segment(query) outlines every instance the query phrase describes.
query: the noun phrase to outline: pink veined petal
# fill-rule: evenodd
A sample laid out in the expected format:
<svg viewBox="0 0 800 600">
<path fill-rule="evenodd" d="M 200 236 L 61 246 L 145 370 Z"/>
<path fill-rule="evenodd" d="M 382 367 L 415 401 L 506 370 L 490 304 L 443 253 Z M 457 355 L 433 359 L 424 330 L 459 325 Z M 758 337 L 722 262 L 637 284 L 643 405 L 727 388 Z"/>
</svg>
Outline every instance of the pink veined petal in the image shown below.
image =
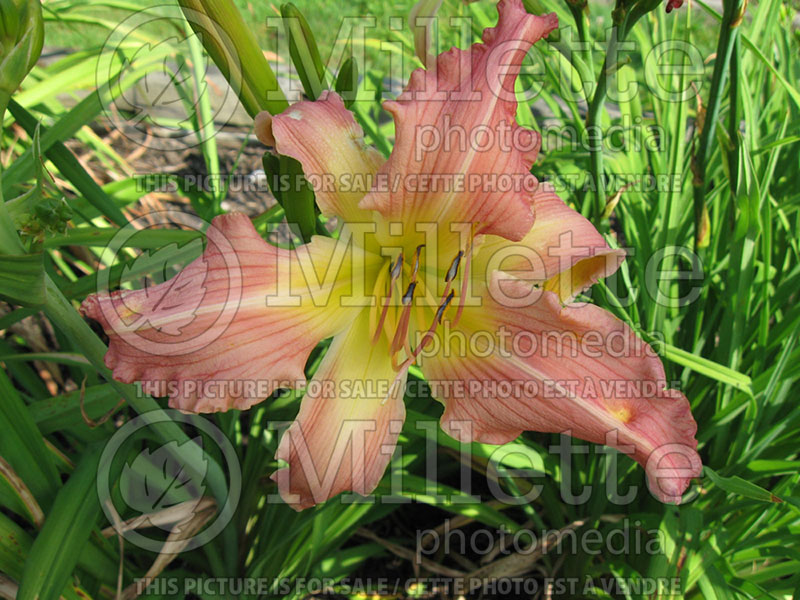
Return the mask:
<svg viewBox="0 0 800 600">
<path fill-rule="evenodd" d="M 375 174 L 385 160 L 378 151 L 365 143 L 362 130 L 336 93 L 325 90 L 316 101 L 304 101 L 294 104 L 280 114 L 269 118 L 268 113 L 261 113 L 257 120 L 261 133 L 259 137 L 268 142 L 272 140 L 278 153 L 297 159 L 302 165 L 304 171 L 315 192 L 317 203 L 325 216 L 337 216 L 348 222 L 368 222 L 372 221 L 370 213 L 358 208 L 358 203 L 372 186 Z"/>
<path fill-rule="evenodd" d="M 318 273 L 342 254 L 335 239 L 318 237 L 295 252 L 279 249 L 263 241 L 244 214 L 229 214 L 216 217 L 207 231 L 208 243 L 203 255 L 170 280 L 148 288 L 89 295 L 80 307 L 83 314 L 101 323 L 110 340 L 105 360 L 115 379 L 125 382 L 142 381 L 144 391 L 156 396 L 170 396 L 170 406 L 189 412 L 211 412 L 248 408 L 281 387 L 291 387 L 305 382 L 304 369 L 309 353 L 319 341 L 346 328 L 362 308 L 340 306 L 339 298 L 351 288 L 349 262 L 339 269 L 331 268 L 323 278 Z"/>
<path fill-rule="evenodd" d="M 540 147 L 540 135 L 517 125 L 515 117 L 517 104 L 513 88 L 523 59 L 531 45 L 558 27 L 555 13 L 541 17 L 526 13 L 520 0 L 502 0 L 498 5 L 499 19 L 497 26 L 484 31 L 483 41 L 467 50 L 453 49 L 438 56 L 432 69 L 414 71 L 404 92 L 394 101 L 385 102 L 384 106 L 395 118 L 396 140 L 391 156 L 380 170 L 376 186 L 360 203 L 361 208 L 378 210 L 388 222 L 404 222 L 407 234 L 414 234 L 415 223 L 439 223 L 441 236 L 448 236 L 450 223 L 476 223 L 479 233 L 490 233 L 520 241 L 534 223 L 528 198 L 537 181 L 529 172 Z M 500 180 L 517 182 L 511 189 L 501 188 Z M 445 187 L 448 180 L 463 187 Z"/>
<path fill-rule="evenodd" d="M 562 432 L 591 442 L 609 445 L 629 455 L 645 467 L 651 492 L 664 502 L 679 502 L 692 477 L 700 476 L 702 465 L 696 450 L 696 427 L 687 398 L 677 390 L 667 390 L 663 366 L 650 347 L 627 326 L 605 310 L 590 304 L 562 307 L 558 297 L 550 291 L 540 291 L 538 301 L 526 306 L 516 300 L 526 295 L 531 287 L 522 282 L 508 280 L 501 290 L 499 283 L 504 274 L 497 272 L 491 290 L 496 298 L 486 297 L 481 308 L 466 308 L 458 328 L 464 335 L 443 336 L 446 345 L 436 355 L 424 358 L 421 367 L 432 388 L 432 394 L 446 405 L 441 421 L 443 429 L 458 440 L 502 444 L 514 439 L 523 431 Z M 471 346 L 458 339 L 474 340 Z"/>
<path fill-rule="evenodd" d="M 518 278 L 539 283 L 546 289 L 557 293 L 563 302 L 568 302 L 602 278 L 611 275 L 618 269 L 625 257 L 625 250 L 610 248 L 602 236 L 588 220 L 565 204 L 549 184 L 542 183 L 530 199 L 535 215 L 534 225 L 521 241 L 513 242 L 498 236 L 484 236 L 474 260 L 473 276 L 486 286 L 490 282 L 493 271 L 502 270 Z"/>
<path fill-rule="evenodd" d="M 374 345 L 370 344 L 369 311 L 364 311 L 348 329 L 334 338 L 302 401 L 298 417 L 281 439 L 276 458 L 287 462 L 289 466 L 275 472 L 272 477 L 278 484 L 280 493 L 285 502 L 299 510 L 315 505 L 345 491 L 366 495 L 373 491 L 382 477 L 393 452 L 405 417 L 402 389 L 406 380 L 395 381 L 396 374 L 389 358 L 388 343 L 384 338 Z"/>
</svg>

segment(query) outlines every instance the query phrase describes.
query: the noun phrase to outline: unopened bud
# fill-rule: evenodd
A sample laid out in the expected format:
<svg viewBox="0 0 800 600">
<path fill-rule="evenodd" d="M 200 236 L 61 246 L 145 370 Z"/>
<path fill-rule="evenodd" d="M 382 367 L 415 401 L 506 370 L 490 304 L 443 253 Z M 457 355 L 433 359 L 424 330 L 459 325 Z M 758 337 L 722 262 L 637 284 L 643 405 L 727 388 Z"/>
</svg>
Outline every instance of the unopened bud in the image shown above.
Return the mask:
<svg viewBox="0 0 800 600">
<path fill-rule="evenodd" d="M 38 0 L 0 0 L 0 119 L 9 100 L 38 59 L 41 53 L 44 35 L 41 6 Z"/>
</svg>

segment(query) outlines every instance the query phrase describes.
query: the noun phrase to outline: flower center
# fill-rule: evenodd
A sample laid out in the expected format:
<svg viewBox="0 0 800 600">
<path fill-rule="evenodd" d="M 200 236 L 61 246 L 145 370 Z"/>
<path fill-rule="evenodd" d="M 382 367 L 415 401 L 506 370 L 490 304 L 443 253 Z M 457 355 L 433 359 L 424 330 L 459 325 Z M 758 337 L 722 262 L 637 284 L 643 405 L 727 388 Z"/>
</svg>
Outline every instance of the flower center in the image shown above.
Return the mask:
<svg viewBox="0 0 800 600">
<path fill-rule="evenodd" d="M 452 260 L 444 275 L 444 289 L 437 303 L 429 294 L 424 282 L 424 277 L 419 277 L 422 251 L 426 248 L 424 244 L 417 246 L 412 263 L 406 263 L 402 250 L 395 261 L 387 263 L 387 269 L 383 269 L 376 280 L 372 297 L 381 298 L 379 317 L 377 311 L 377 305 L 373 309 L 371 321 L 373 329 L 372 344 L 377 343 L 386 328 L 394 331 L 389 347 L 389 351 L 393 366 L 400 376 L 406 372 L 431 340 L 447 309 L 457 295 L 460 299 L 456 315 L 452 322 L 453 326 L 457 323 L 462 313 L 471 260 L 472 246 L 471 240 L 466 250 L 460 250 Z M 415 322 L 419 325 L 425 322 L 425 304 L 414 301 L 417 294 L 430 299 L 428 306 L 436 306 L 431 325 L 425 329 L 416 346 L 412 348 L 409 335 L 413 307 L 417 309 Z M 453 288 L 462 264 L 461 286 L 458 294 Z M 402 277 L 404 272 L 408 272 L 408 282 L 403 292 Z M 399 357 L 401 351 L 405 352 L 405 358 L 400 362 Z"/>
</svg>

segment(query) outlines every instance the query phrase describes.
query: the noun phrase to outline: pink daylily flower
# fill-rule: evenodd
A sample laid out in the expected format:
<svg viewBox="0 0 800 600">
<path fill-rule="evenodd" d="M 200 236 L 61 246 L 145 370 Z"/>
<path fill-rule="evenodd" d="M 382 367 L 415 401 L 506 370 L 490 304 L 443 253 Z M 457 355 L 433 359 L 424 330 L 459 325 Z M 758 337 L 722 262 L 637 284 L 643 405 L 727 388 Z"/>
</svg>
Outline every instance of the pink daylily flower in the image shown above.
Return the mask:
<svg viewBox="0 0 800 600">
<path fill-rule="evenodd" d="M 676 503 L 701 468 L 690 405 L 681 392 L 667 389 L 661 360 L 627 325 L 596 305 L 572 302 L 576 295 L 618 268 L 625 254 L 609 247 L 594 227 L 529 172 L 539 150 L 540 136 L 516 124 L 514 86 L 525 53 L 558 25 L 555 15 L 535 16 L 525 12 L 519 0 L 500 0 L 498 25 L 483 32 L 483 43 L 439 55 L 433 68 L 415 70 L 403 94 L 384 105 L 394 118 L 397 138 L 388 161 L 364 142 L 362 130 L 334 92 L 293 105 L 282 114 L 257 118 L 258 137 L 299 162 L 311 181 L 318 181 L 316 196 L 321 211 L 345 223 L 338 239 L 319 236 L 293 251 L 266 243 L 243 214 L 228 214 L 213 219 L 205 253 L 174 279 L 149 289 L 92 295 L 83 303 L 82 312 L 101 323 L 110 338 L 105 362 L 121 382 L 167 383 L 172 408 L 200 413 L 248 408 L 281 387 L 305 384 L 304 366 L 320 340 L 333 338 L 302 400 L 299 415 L 282 439 L 276 456 L 290 465 L 274 473 L 282 498 L 299 510 L 346 491 L 372 493 L 386 470 L 404 418 L 403 387 L 409 367 L 417 363 L 444 409 L 441 428 L 462 442 L 507 443 L 524 431 L 565 432 L 583 440 L 615 447 L 644 465 L 652 493 L 663 501 Z M 196 279 L 204 281 L 188 302 L 169 302 L 169 294 Z M 193 382 L 268 382 L 260 387 L 184 385 Z M 156 300 L 163 305 L 144 325 L 138 315 Z M 436 174 L 454 185 L 438 188 L 420 184 Z M 160 350 L 175 341 L 187 342 L 174 354 Z M 513 189 L 500 188 L 498 176 L 517 182 Z M 454 147 L 431 147 L 449 134 Z M 460 143 L 476 132 L 474 145 Z"/>
</svg>

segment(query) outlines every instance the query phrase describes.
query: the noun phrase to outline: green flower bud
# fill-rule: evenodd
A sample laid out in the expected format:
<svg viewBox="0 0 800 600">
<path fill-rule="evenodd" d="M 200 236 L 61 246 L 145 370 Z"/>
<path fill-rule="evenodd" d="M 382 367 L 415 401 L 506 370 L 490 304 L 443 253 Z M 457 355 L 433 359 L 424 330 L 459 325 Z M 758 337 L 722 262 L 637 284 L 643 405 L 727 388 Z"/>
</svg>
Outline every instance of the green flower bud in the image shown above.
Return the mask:
<svg viewBox="0 0 800 600">
<path fill-rule="evenodd" d="M 37 186 L 21 196 L 7 202 L 6 206 L 17 230 L 22 234 L 40 243 L 46 235 L 65 233 L 69 222 L 73 216 L 73 211 L 63 197 L 53 195 Z"/>
<path fill-rule="evenodd" d="M 0 0 L 0 117 L 1 119 L 9 99 L 39 58 L 43 45 L 44 33 L 41 6 L 38 0 Z"/>
</svg>

